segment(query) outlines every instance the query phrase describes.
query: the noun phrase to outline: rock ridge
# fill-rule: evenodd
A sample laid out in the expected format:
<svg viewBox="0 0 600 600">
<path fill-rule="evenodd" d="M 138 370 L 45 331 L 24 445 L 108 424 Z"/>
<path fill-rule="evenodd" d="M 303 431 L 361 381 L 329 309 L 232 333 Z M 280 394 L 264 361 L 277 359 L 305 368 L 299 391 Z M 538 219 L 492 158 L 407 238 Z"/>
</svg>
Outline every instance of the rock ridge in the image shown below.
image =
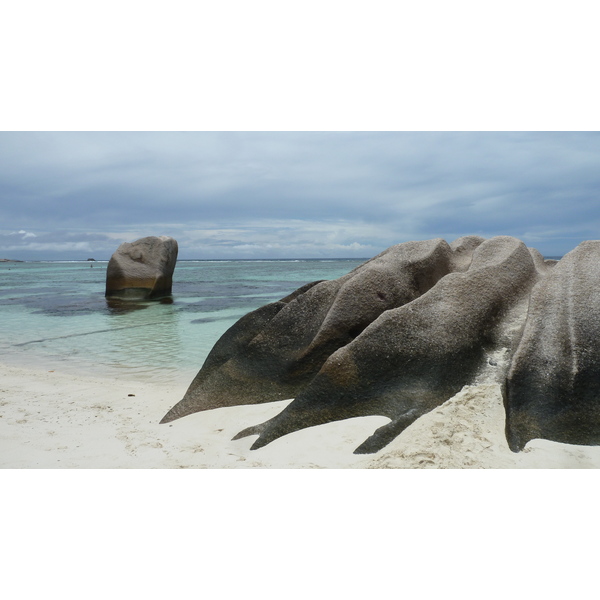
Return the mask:
<svg viewBox="0 0 600 600">
<path fill-rule="evenodd" d="M 537 250 L 510 236 L 493 237 L 465 236 L 449 244 L 441 238 L 396 244 L 336 280 L 311 282 L 277 302 L 262 307 L 239 320 L 219 339 L 182 399 L 160 420 L 163 424 L 197 412 L 222 407 L 295 398 L 280 413 L 267 422 L 245 428 L 234 439 L 255 435 L 252 449 L 258 449 L 283 436 L 308 427 L 359 416 L 380 415 L 391 419 L 356 448 L 355 453 L 377 453 L 421 416 L 444 403 L 491 369 L 502 386 L 506 415 L 506 434 L 511 450 L 519 451 L 534 437 L 575 444 L 600 444 L 600 300 L 594 290 L 600 276 L 600 241 L 584 242 L 560 261 L 545 260 Z"/>
</svg>

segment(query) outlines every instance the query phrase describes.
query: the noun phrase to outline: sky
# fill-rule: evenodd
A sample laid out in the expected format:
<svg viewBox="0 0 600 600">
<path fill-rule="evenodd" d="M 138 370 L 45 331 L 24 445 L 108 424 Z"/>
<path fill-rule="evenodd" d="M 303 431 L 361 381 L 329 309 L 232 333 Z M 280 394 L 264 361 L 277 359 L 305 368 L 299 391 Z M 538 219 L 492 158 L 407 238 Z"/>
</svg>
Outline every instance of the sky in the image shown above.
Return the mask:
<svg viewBox="0 0 600 600">
<path fill-rule="evenodd" d="M 370 257 L 396 243 L 441 237 L 449 241 L 466 234 L 515 236 L 549 256 L 563 255 L 583 240 L 600 238 L 600 133 L 593 132 L 92 132 L 0 131 L 0 258 L 43 260 L 109 259 L 120 243 L 151 235 L 170 235 L 178 241 L 180 259 Z"/>
</svg>

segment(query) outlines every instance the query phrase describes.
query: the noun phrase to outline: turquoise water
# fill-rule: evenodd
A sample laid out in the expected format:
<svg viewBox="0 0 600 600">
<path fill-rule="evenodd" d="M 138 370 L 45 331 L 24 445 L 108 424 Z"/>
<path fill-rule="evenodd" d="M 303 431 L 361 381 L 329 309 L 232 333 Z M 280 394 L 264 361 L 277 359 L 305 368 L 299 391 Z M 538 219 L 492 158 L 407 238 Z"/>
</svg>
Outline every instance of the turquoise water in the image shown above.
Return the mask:
<svg viewBox="0 0 600 600">
<path fill-rule="evenodd" d="M 189 383 L 220 336 L 243 315 L 267 303 L 280 299 L 306 283 L 317 280 L 339 278 L 366 259 L 315 260 L 292 261 L 273 260 L 255 261 L 178 261 L 174 274 L 173 295 L 170 302 L 124 303 L 109 303 L 104 296 L 106 262 L 62 262 L 0 263 L 0 362 L 105 377 L 183 384 Z"/>
</svg>

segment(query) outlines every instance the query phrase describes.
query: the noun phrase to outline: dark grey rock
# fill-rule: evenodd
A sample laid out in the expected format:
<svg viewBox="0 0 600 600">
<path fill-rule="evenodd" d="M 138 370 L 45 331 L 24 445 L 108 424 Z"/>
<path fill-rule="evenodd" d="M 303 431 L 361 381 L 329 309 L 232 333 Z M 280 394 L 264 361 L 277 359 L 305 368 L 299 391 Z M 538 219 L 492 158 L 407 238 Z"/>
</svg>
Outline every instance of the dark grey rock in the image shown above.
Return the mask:
<svg viewBox="0 0 600 600">
<path fill-rule="evenodd" d="M 455 253 L 443 239 L 403 243 L 392 247 L 338 279 L 310 284 L 277 303 L 261 308 L 240 320 L 220 339 L 183 398 L 160 422 L 165 423 L 192 413 L 217 407 L 259 403 L 292 398 L 309 383 L 332 353 L 349 343 L 384 312 L 411 302 L 426 292 L 451 271 Z M 461 262 L 469 261 L 477 240 L 470 240 L 461 250 Z"/>
<path fill-rule="evenodd" d="M 352 342 L 332 354 L 308 386 L 278 415 L 266 423 L 244 431 L 238 437 L 258 433 L 259 437 L 251 448 L 259 448 L 288 433 L 307 427 L 356 416 L 379 415 L 389 417 L 392 422 L 378 430 L 356 450 L 360 453 L 378 451 L 419 417 L 443 403 L 471 381 L 478 370 L 487 360 L 486 351 L 497 347 L 497 329 L 505 313 L 528 293 L 538 277 L 533 259 L 526 246 L 514 237 L 496 237 L 482 243 L 474 250 L 471 264 L 465 272 L 448 274 L 426 293 L 404 306 L 385 312 Z"/>
<path fill-rule="evenodd" d="M 526 443 L 533 438 L 542 438 L 564 443 L 600 445 L 600 295 L 598 291 L 600 283 L 600 241 L 588 241 L 582 243 L 556 263 L 532 291 L 526 322 L 520 342 L 513 358 L 504 389 L 504 396 L 507 419 L 506 430 L 510 448 L 515 451 L 523 449 Z"/>
<path fill-rule="evenodd" d="M 167 236 L 149 236 L 130 243 L 121 244 L 112 256 L 107 266 L 106 287 L 105 294 L 107 298 L 116 298 L 128 300 L 142 300 L 158 298 L 170 295 L 172 291 L 172 278 L 176 263 L 178 251 L 178 245 L 175 239 Z"/>
<path fill-rule="evenodd" d="M 440 239 L 397 244 L 335 281 L 312 282 L 279 301 L 247 314 L 220 338 L 182 400 L 163 417 L 162 424 L 204 409 L 295 398 L 281 413 L 264 423 L 247 428 L 235 437 L 259 435 L 252 448 L 257 449 L 288 433 L 328 422 L 366 415 L 382 415 L 391 419 L 355 450 L 360 453 L 377 452 L 422 415 L 440 405 L 476 379 L 483 368 L 503 383 L 507 437 L 511 450 L 520 451 L 531 438 L 542 438 L 573 444 L 600 444 L 600 296 L 596 290 L 600 281 L 600 241 L 585 242 L 559 261 L 545 260 L 538 251 L 509 236 L 486 239 L 468 235 L 449 244 Z"/>
</svg>

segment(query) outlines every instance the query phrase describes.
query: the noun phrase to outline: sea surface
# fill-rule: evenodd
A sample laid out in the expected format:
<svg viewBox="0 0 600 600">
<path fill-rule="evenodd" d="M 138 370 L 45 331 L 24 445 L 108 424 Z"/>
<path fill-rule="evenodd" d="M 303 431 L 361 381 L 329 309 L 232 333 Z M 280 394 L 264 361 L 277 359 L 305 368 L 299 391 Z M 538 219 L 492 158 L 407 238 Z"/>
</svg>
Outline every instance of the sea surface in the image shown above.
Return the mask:
<svg viewBox="0 0 600 600">
<path fill-rule="evenodd" d="M 20 262 L 0 263 L 0 362 L 20 366 L 77 373 L 89 376 L 149 381 L 164 384 L 187 385 L 198 371 L 215 343 L 227 329 L 245 314 L 263 305 L 280 299 L 306 283 L 317 280 L 338 278 L 368 259 L 291 260 L 178 261 L 174 274 L 172 298 L 162 302 L 120 303 L 110 302 L 104 297 L 107 262 Z"/>
</svg>

